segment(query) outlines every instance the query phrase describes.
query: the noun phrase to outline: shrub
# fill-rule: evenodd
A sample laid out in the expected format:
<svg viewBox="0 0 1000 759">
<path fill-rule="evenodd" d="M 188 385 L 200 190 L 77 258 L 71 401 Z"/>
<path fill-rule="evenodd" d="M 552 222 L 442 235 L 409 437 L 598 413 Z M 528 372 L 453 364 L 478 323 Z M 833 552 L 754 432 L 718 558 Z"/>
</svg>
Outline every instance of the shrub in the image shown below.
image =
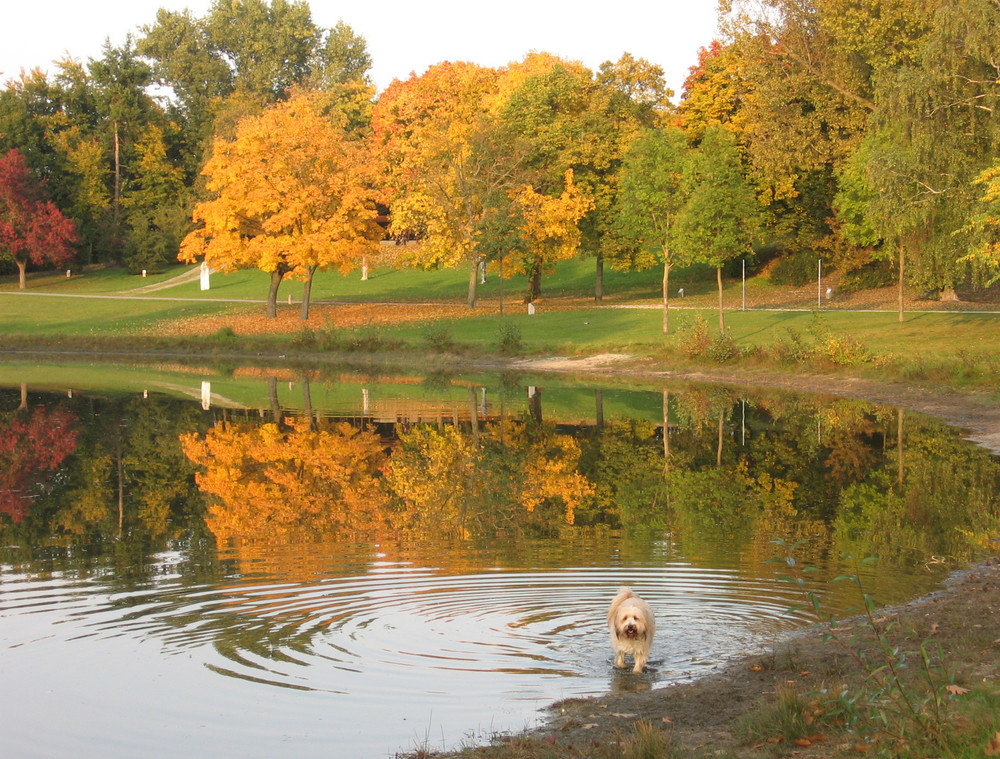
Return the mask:
<svg viewBox="0 0 1000 759">
<path fill-rule="evenodd" d="M 774 285 L 799 287 L 815 281 L 818 273 L 817 261 L 818 257 L 814 251 L 808 250 L 803 250 L 783 257 L 778 261 L 770 272 L 769 279 Z"/>
<path fill-rule="evenodd" d="M 877 289 L 889 286 L 895 283 L 896 275 L 891 266 L 888 262 L 875 261 L 853 270 L 844 273 L 839 286 L 840 290 L 847 292 L 855 292 L 872 289 Z"/>
<path fill-rule="evenodd" d="M 740 351 L 735 342 L 729 335 L 724 334 L 720 334 L 713 339 L 708 347 L 707 355 L 714 361 L 718 363 L 724 363 L 739 357 Z"/>
<path fill-rule="evenodd" d="M 443 352 L 449 350 L 455 346 L 448 325 L 437 323 L 431 323 L 424 331 L 423 336 L 429 347 L 434 350 Z"/>
<path fill-rule="evenodd" d="M 740 356 L 740 351 L 733 339 L 728 335 L 714 333 L 700 314 L 691 326 L 678 330 L 678 345 L 688 358 L 702 358 L 707 357 L 718 363 L 724 363 L 732 360 Z"/>
<path fill-rule="evenodd" d="M 708 325 L 700 313 L 693 324 L 680 328 L 677 334 L 677 345 L 688 358 L 700 358 L 706 355 L 712 339 L 710 333 Z"/>
<path fill-rule="evenodd" d="M 235 341 L 238 337 L 232 327 L 225 326 L 218 329 L 212 336 L 215 341 L 225 343 L 229 343 Z"/>
<path fill-rule="evenodd" d="M 509 321 L 504 320 L 500 324 L 498 330 L 498 347 L 501 353 L 507 355 L 518 353 L 523 348 L 521 330 L 517 325 Z"/>
</svg>

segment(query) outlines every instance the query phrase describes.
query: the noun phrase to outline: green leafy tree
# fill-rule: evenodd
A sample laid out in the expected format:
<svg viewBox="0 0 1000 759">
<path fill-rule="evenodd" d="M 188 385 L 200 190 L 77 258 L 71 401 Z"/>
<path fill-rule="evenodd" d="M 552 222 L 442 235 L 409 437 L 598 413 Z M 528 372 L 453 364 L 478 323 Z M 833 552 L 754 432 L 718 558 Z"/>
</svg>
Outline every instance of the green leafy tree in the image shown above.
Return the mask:
<svg viewBox="0 0 1000 759">
<path fill-rule="evenodd" d="M 109 41 L 105 43 L 101 60 L 91 60 L 89 68 L 96 94 L 99 111 L 107 118 L 106 137 L 112 159 L 112 195 L 111 204 L 114 257 L 120 260 L 124 252 L 124 235 L 121 205 L 124 185 L 128 178 L 126 172 L 135 173 L 135 146 L 146 125 L 159 113 L 146 90 L 152 81 L 150 67 L 139 58 L 132 37 L 128 36 L 123 45 L 114 48 Z"/>
<path fill-rule="evenodd" d="M 685 261 L 682 251 L 674 243 L 682 210 L 687 202 L 684 176 L 691 151 L 685 133 L 675 126 L 648 131 L 633 143 L 624 160 L 617 205 L 623 238 L 637 251 L 632 264 L 637 268 L 645 268 L 656 261 L 663 265 L 662 291 L 663 313 L 663 333 L 669 333 L 669 274 L 672 267 Z"/>
<path fill-rule="evenodd" d="M 719 319 L 720 333 L 725 332 L 722 274 L 723 267 L 729 261 L 749 254 L 758 233 L 760 208 L 752 188 L 746 179 L 734 136 L 720 125 L 707 128 L 699 146 L 688 163 L 685 181 L 687 188 L 687 201 L 678 220 L 679 247 L 694 260 L 701 261 L 715 268 L 717 273 Z"/>
<path fill-rule="evenodd" d="M 157 271 L 176 259 L 181 242 L 191 227 L 191 214 L 190 193 L 186 185 L 183 169 L 170 159 L 163 129 L 151 124 L 139 138 L 136 147 L 136 176 L 131 190 L 121 202 L 127 214 L 126 235 L 126 251 L 130 270 L 134 273 L 144 270 Z"/>
</svg>

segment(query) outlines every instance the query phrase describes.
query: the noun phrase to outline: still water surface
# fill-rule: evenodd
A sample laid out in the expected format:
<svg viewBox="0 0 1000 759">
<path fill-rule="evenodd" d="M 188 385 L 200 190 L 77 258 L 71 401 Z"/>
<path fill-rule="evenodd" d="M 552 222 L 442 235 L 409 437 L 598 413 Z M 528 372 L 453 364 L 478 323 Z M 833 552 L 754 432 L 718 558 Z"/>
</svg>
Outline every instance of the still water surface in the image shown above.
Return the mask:
<svg viewBox="0 0 1000 759">
<path fill-rule="evenodd" d="M 422 745 L 437 749 L 540 723 L 540 710 L 558 698 L 658 687 L 697 677 L 810 621 L 786 610 L 802 601 L 782 575 L 773 538 L 810 537 L 800 559 L 821 569 L 815 588 L 833 613 L 854 605 L 848 588 L 824 581 L 843 571 L 842 550 L 885 557 L 865 581 L 883 603 L 905 600 L 932 587 L 949 565 L 975 559 L 996 533 L 1000 476 L 996 461 L 934 421 L 871 405 L 688 387 L 657 391 L 567 386 L 539 388 L 508 379 L 403 384 L 341 377 L 312 387 L 304 404 L 301 385 L 255 377 L 243 383 L 261 396 L 235 385 L 193 402 L 162 392 L 14 390 L 1 394 L 0 449 L 7 470 L 0 520 L 0 707 L 5 716 L 5 757 L 102 757 L 384 757 Z M 614 671 L 605 618 L 608 602 L 620 584 L 633 585 L 655 608 L 658 632 L 649 670 L 640 676 Z M 52 445 L 42 427 L 73 441 L 61 454 L 24 463 L 33 445 Z M 332 518 L 345 500 L 366 524 Z M 395 425 L 379 423 L 371 409 L 395 407 Z M 363 479 L 330 473 L 350 460 Z M 360 428 L 372 433 L 372 448 L 358 453 Z M 296 531 L 283 522 L 288 504 L 296 508 Z M 199 387 L 183 376 L 170 380 L 175 387 Z"/>
</svg>

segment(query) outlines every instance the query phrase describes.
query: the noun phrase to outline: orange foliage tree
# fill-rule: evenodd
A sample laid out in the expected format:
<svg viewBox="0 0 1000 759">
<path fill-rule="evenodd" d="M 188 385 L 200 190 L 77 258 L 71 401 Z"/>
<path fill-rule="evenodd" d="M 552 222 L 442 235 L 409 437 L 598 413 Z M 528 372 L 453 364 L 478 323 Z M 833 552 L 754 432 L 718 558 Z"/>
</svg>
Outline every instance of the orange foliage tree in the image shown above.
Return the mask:
<svg viewBox="0 0 1000 759">
<path fill-rule="evenodd" d="M 203 437 L 195 433 L 180 436 L 183 453 L 201 469 L 195 476 L 199 488 L 215 497 L 207 523 L 219 541 L 235 538 L 254 540 L 281 539 L 290 535 L 322 535 L 345 536 L 384 527 L 387 499 L 379 474 L 386 461 L 381 440 L 373 433 L 356 430 L 344 422 L 316 430 L 305 420 L 293 420 L 286 431 L 273 422 L 259 426 L 223 423 L 213 428 Z"/>
<path fill-rule="evenodd" d="M 347 114 L 333 108 L 322 94 L 303 91 L 265 110 L 261 115 L 240 120 L 234 141 L 215 140 L 213 154 L 202 172 L 208 177 L 207 188 L 218 195 L 196 207 L 193 220 L 201 225 L 185 238 L 178 258 L 191 263 L 202 257 L 211 267 L 225 271 L 256 267 L 272 275 L 267 304 L 267 316 L 275 317 L 278 287 L 286 275 L 306 280 L 301 317 L 307 320 L 313 273 L 333 267 L 345 273 L 361 263 L 363 257 L 376 249 L 384 231 L 377 223 L 376 201 L 380 198 L 367 142 L 350 133 Z"/>
</svg>

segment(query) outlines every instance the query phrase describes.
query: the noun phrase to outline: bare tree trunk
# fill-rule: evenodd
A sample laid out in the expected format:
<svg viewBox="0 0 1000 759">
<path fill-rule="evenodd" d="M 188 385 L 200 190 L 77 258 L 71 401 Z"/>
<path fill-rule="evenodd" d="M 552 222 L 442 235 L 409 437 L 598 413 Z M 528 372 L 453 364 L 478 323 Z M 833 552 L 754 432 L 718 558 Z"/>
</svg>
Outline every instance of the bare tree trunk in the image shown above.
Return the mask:
<svg viewBox="0 0 1000 759">
<path fill-rule="evenodd" d="M 669 390 L 663 390 L 663 437 L 664 467 L 664 472 L 669 471 L 670 456 L 669 431 Z"/>
<path fill-rule="evenodd" d="M 604 262 L 603 255 L 599 252 L 596 257 L 595 286 L 595 301 L 600 303 L 603 299 L 604 291 L 603 282 L 604 284 Z"/>
<path fill-rule="evenodd" d="M 537 387 L 532 387 L 529 397 L 528 410 L 529 415 L 533 422 L 540 425 L 542 422 L 542 408 L 541 389 Z"/>
<path fill-rule="evenodd" d="M 905 256 L 905 248 L 902 235 L 899 240 L 898 284 L 898 322 L 904 322 L 904 278 Z"/>
<path fill-rule="evenodd" d="M 663 269 L 662 286 L 663 314 L 663 333 L 668 335 L 669 331 L 669 276 L 670 264 L 665 260 Z"/>
<path fill-rule="evenodd" d="M 119 221 L 121 172 L 120 159 L 120 148 L 119 125 L 117 119 L 113 124 L 114 162 L 113 203 L 113 219 L 116 229 Z"/>
<path fill-rule="evenodd" d="M 724 415 L 722 411 L 719 412 L 718 431 L 717 464 L 720 468 L 722 464 L 723 444 L 724 422 Z"/>
<path fill-rule="evenodd" d="M 15 259 L 18 268 L 19 276 L 19 289 L 23 290 L 26 289 L 26 272 L 27 260 Z"/>
<path fill-rule="evenodd" d="M 24 410 L 28 408 L 28 387 L 27 383 L 22 382 L 20 386 L 20 401 L 19 410 Z"/>
<path fill-rule="evenodd" d="M 480 440 L 480 429 L 477 404 L 476 392 L 476 388 L 470 385 L 468 389 L 470 416 L 471 431 L 475 447 L 478 447 Z"/>
<path fill-rule="evenodd" d="M 308 321 L 311 302 L 311 288 L 314 275 L 318 267 L 314 265 L 309 267 L 308 271 L 308 275 L 303 288 L 303 300 L 300 311 L 300 321 Z"/>
<path fill-rule="evenodd" d="M 276 306 L 278 290 L 284 274 L 280 268 L 271 273 L 271 277 L 266 309 L 266 316 L 269 318 L 276 318 Z"/>
<path fill-rule="evenodd" d="M 904 480 L 904 411 L 900 407 L 897 411 L 897 448 L 898 470 L 898 483 L 901 493 Z"/>
<path fill-rule="evenodd" d="M 471 309 L 476 307 L 477 299 L 478 272 L 479 266 L 479 259 L 478 256 L 471 261 L 467 300 L 467 306 Z"/>
<path fill-rule="evenodd" d="M 123 455 L 121 441 L 119 440 L 117 455 L 117 469 L 118 491 L 118 532 L 120 538 L 123 530 L 124 494 L 123 473 Z"/>
<path fill-rule="evenodd" d="M 317 421 L 313 413 L 310 382 L 307 376 L 303 376 L 301 380 L 302 384 L 302 389 L 304 410 L 304 414 L 308 420 L 310 430 L 316 429 Z"/>
<path fill-rule="evenodd" d="M 541 295 L 541 264 L 537 260 L 532 267 L 529 277 L 529 287 L 526 302 L 531 303 L 539 299 Z"/>
<path fill-rule="evenodd" d="M 271 414 L 274 422 L 280 425 L 281 421 L 281 410 L 277 387 L 277 378 L 270 375 L 267 379 L 268 394 Z"/>
</svg>

